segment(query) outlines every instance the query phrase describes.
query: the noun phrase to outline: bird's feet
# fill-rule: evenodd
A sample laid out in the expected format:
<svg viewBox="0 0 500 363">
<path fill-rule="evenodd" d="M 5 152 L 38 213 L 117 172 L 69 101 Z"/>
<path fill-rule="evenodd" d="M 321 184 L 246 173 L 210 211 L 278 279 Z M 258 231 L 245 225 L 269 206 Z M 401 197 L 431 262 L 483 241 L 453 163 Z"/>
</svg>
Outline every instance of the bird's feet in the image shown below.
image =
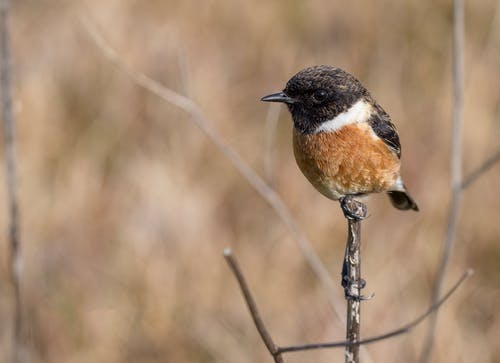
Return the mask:
<svg viewBox="0 0 500 363">
<path fill-rule="evenodd" d="M 340 204 L 345 217 L 350 220 L 360 221 L 366 218 L 367 214 L 367 210 L 366 206 L 362 203 L 354 199 L 352 195 L 348 195 L 339 199 Z"/>
<path fill-rule="evenodd" d="M 345 297 L 348 300 L 368 300 L 374 297 L 374 293 L 367 296 L 360 294 L 361 289 L 365 288 L 366 284 L 365 280 L 361 278 L 359 280 L 350 278 L 347 272 L 347 268 L 346 261 L 344 261 L 342 272 L 342 279 L 341 284 L 344 289 Z"/>
<path fill-rule="evenodd" d="M 349 278 L 346 274 L 342 279 L 342 285 L 344 289 L 345 297 L 348 300 L 368 300 L 374 297 L 374 293 L 366 296 L 359 293 L 361 289 L 363 289 L 366 285 L 366 281 L 363 279 L 357 280 L 353 280 Z M 358 293 L 353 292 L 357 291 Z"/>
</svg>

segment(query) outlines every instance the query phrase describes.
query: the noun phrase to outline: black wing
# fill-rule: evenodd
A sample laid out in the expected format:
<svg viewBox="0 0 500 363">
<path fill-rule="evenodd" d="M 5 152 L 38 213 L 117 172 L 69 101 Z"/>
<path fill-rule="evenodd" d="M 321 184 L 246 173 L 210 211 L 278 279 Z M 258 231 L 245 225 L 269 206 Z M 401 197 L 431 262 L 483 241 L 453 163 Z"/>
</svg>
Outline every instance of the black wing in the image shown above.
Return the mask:
<svg viewBox="0 0 500 363">
<path fill-rule="evenodd" d="M 369 119 L 369 123 L 376 135 L 380 137 L 397 155 L 399 159 L 401 156 L 401 147 L 400 140 L 394 125 L 393 125 L 389 116 L 378 104 L 375 104 L 376 113 L 375 111 Z"/>
</svg>

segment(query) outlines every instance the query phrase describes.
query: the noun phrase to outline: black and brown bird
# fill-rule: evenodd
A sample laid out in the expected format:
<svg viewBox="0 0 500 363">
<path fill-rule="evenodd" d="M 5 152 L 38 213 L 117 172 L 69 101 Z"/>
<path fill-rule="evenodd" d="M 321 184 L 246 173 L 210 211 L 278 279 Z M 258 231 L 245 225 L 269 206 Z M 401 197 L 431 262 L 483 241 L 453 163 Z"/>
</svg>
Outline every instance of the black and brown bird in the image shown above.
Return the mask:
<svg viewBox="0 0 500 363">
<path fill-rule="evenodd" d="M 400 175 L 401 146 L 398 134 L 389 116 L 355 77 L 341 69 L 330 66 L 322 65 L 304 69 L 291 78 L 283 91 L 263 97 L 262 101 L 286 103 L 292 116 L 294 124 L 293 141 L 295 158 L 300 169 L 313 186 L 326 197 L 335 200 L 372 193 L 387 192 L 393 205 L 400 210 L 418 210 L 418 206 L 408 192 Z"/>
</svg>

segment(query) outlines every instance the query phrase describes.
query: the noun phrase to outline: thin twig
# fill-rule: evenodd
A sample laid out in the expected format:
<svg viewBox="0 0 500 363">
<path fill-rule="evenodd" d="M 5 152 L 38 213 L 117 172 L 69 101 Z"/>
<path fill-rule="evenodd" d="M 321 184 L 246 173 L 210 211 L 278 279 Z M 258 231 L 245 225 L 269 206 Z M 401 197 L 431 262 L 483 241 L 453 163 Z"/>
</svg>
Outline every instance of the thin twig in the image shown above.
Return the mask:
<svg viewBox="0 0 500 363">
<path fill-rule="evenodd" d="M 259 313 L 257 306 L 241 269 L 236 259 L 233 255 L 231 249 L 227 248 L 224 251 L 224 256 L 239 285 L 246 303 L 255 325 L 264 343 L 276 362 L 283 362 L 281 354 L 300 351 L 319 349 L 344 347 L 353 346 L 360 346 L 373 343 L 401 335 L 410 331 L 423 321 L 432 313 L 440 308 L 469 276 L 473 275 L 473 269 L 466 270 L 459 279 L 445 295 L 434 304 L 431 305 L 426 311 L 411 322 L 399 328 L 386 333 L 360 340 L 353 341 L 349 340 L 340 341 L 288 346 L 281 347 L 275 344 L 266 327 Z"/>
<path fill-rule="evenodd" d="M 431 314 L 439 309 L 443 303 L 447 301 L 448 299 L 458 288 L 465 280 L 467 278 L 473 274 L 473 270 L 468 268 L 459 279 L 445 295 L 434 304 L 429 307 L 428 310 L 411 322 L 402 327 L 383 334 L 359 340 L 360 341 L 355 342 L 356 345 L 361 345 L 374 343 L 379 341 L 398 336 L 411 331 Z M 345 341 L 309 344 L 303 345 L 298 345 L 286 347 L 280 347 L 279 351 L 283 353 L 306 350 L 330 348 L 343 347 L 354 343 L 346 339 Z"/>
<path fill-rule="evenodd" d="M 10 274 L 11 282 L 14 292 L 14 314 L 12 344 L 12 361 L 16 363 L 21 361 L 21 341 L 22 307 L 20 283 L 20 262 L 21 264 L 18 212 L 17 183 L 15 139 L 15 123 L 12 108 L 11 81 L 10 40 L 8 24 L 9 4 L 8 0 L 0 0 L 0 83 L 1 93 L 2 115 L 4 126 L 4 132 L 6 160 L 6 179 L 8 199 L 9 230 L 10 262 Z"/>
<path fill-rule="evenodd" d="M 463 190 L 462 187 L 462 129 L 463 89 L 464 67 L 463 63 L 464 33 L 464 11 L 463 0 L 454 0 L 453 45 L 453 67 L 454 99 L 451 154 L 451 176 L 452 196 L 448 219 L 447 230 L 443 245 L 443 249 L 433 290 L 432 301 L 434 304 L 439 298 L 447 267 L 452 251 L 455 240 L 459 213 Z M 435 331 L 437 322 L 437 312 L 430 317 L 430 322 L 420 358 L 421 363 L 429 362 L 433 347 Z"/>
<path fill-rule="evenodd" d="M 480 166 L 473 171 L 465 178 L 464 179 L 461 184 L 461 189 L 463 190 L 467 188 L 468 187 L 493 166 L 496 162 L 500 161 L 500 150 L 499 150 L 489 158 L 483 162 Z"/>
<path fill-rule="evenodd" d="M 275 344 L 260 316 L 257 306 L 249 289 L 243 274 L 235 257 L 233 257 L 231 249 L 227 248 L 224 251 L 224 257 L 230 268 L 237 280 L 255 325 L 259 333 L 269 352 L 273 357 L 276 363 L 283 363 L 283 360 L 279 351 L 279 347 Z"/>
<path fill-rule="evenodd" d="M 290 212 L 277 192 L 268 185 L 234 149 L 230 147 L 219 133 L 212 125 L 209 119 L 205 117 L 196 103 L 192 100 L 166 87 L 142 73 L 135 71 L 128 66 L 114 49 L 108 44 L 97 30 L 86 19 L 82 19 L 83 25 L 97 47 L 116 67 L 128 75 L 134 83 L 156 95 L 165 101 L 178 107 L 190 115 L 193 122 L 228 159 L 238 171 L 264 200 L 272 207 L 278 216 L 288 229 L 310 267 L 326 290 L 331 305 L 335 314 L 341 323 L 346 324 L 343 315 L 343 308 L 340 297 L 336 291 L 336 287 L 327 270 L 311 246 L 309 241 L 293 218 Z"/>
<path fill-rule="evenodd" d="M 350 342 L 360 341 L 361 313 L 361 300 L 368 299 L 361 296 L 361 290 L 363 287 L 364 283 L 361 277 L 361 221 L 366 218 L 367 212 L 366 205 L 349 197 L 341 199 L 340 205 L 348 223 L 348 233 L 344 261 L 342 271 L 342 285 L 344 288 L 347 305 L 346 339 Z M 345 347 L 345 363 L 358 363 L 360 346 L 355 344 L 350 344 Z"/>
<path fill-rule="evenodd" d="M 351 283 L 348 285 L 348 294 L 346 294 L 347 306 L 346 339 L 351 342 L 359 341 L 360 337 L 361 313 L 360 308 L 361 302 L 359 297 L 361 293 L 361 235 L 361 221 L 357 220 L 348 220 L 348 240 L 346 250 L 345 263 L 347 267 L 346 275 Z M 359 345 L 346 345 L 345 360 L 346 363 L 359 363 Z"/>
</svg>

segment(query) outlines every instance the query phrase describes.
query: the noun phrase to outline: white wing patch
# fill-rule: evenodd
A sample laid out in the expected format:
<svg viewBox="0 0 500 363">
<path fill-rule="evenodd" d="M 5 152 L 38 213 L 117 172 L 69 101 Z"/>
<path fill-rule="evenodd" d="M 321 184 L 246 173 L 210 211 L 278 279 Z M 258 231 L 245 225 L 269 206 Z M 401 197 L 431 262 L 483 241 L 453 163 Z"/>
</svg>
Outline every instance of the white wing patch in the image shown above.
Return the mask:
<svg viewBox="0 0 500 363">
<path fill-rule="evenodd" d="M 334 118 L 330 120 L 324 122 L 316 128 L 315 133 L 324 132 L 333 132 L 340 129 L 344 126 L 368 121 L 369 118 L 373 112 L 373 108 L 371 104 L 362 99 L 358 101 L 353 105 L 346 111 L 338 115 Z"/>
</svg>

